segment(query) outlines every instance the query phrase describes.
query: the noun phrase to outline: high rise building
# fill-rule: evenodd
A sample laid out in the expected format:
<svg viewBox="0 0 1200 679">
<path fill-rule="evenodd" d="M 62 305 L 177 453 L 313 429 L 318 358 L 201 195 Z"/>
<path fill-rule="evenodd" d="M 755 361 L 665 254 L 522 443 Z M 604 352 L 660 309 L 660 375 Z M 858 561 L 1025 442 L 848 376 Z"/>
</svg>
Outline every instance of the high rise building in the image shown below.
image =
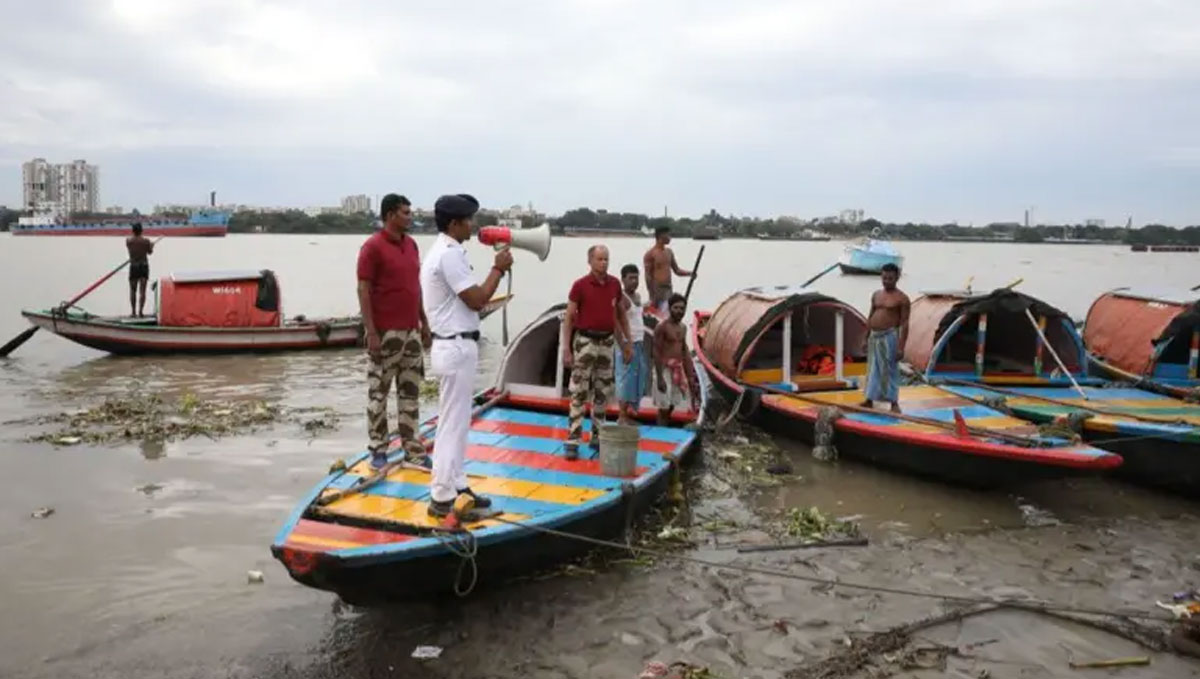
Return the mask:
<svg viewBox="0 0 1200 679">
<path fill-rule="evenodd" d="M 77 212 L 96 212 L 100 211 L 99 190 L 99 168 L 81 159 L 62 164 L 51 164 L 43 158 L 36 158 L 22 165 L 23 207 L 38 210 L 47 210 L 69 214 Z"/>
<path fill-rule="evenodd" d="M 341 211 L 346 214 L 367 213 L 371 213 L 371 201 L 370 197 L 364 194 L 358 194 L 344 197 L 341 202 Z"/>
</svg>

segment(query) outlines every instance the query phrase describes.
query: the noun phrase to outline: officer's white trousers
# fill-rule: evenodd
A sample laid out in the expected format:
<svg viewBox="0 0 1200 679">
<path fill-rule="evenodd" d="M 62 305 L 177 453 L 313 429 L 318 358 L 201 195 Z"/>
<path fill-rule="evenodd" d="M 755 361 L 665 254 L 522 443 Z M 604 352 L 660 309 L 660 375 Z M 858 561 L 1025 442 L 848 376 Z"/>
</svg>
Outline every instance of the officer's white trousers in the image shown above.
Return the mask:
<svg viewBox="0 0 1200 679">
<path fill-rule="evenodd" d="M 453 500 L 459 491 L 468 487 L 468 481 L 464 468 L 464 462 L 470 424 L 475 377 L 478 359 L 478 344 L 470 339 L 458 338 L 451 340 L 434 339 L 430 355 L 430 374 L 439 379 L 439 408 L 434 447 L 430 495 L 434 501 L 443 502 Z"/>
</svg>

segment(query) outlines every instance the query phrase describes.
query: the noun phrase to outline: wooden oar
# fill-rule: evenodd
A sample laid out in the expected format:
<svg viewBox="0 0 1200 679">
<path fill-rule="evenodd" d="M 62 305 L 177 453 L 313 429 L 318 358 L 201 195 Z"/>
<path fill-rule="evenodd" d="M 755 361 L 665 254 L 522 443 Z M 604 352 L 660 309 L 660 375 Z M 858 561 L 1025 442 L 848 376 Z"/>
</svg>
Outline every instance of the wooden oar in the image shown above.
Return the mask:
<svg viewBox="0 0 1200 679">
<path fill-rule="evenodd" d="M 73 305 L 109 279 L 129 264 L 131 260 L 127 259 L 120 265 L 92 284 L 69 301 L 64 302 L 58 307 L 64 310 Z M 0 357 L 5 357 L 24 343 L 36 333 L 38 326 L 32 326 L 21 333 L 0 348 Z M 158 237 L 153 243 L 160 241 L 163 237 Z"/>
<path fill-rule="evenodd" d="M 800 287 L 805 288 L 807 287 L 826 274 L 835 269 L 840 265 L 836 262 L 803 283 Z"/>
<path fill-rule="evenodd" d="M 974 382 L 938 377 L 938 382 L 951 385 L 977 388 L 1012 397 L 1029 399 L 1081 410 L 1107 416 L 1132 419 L 1149 423 L 1196 427 L 1180 419 L 1174 420 L 1154 417 L 1125 412 L 1111 411 L 1043 396 L 1019 392 L 980 382 Z M 974 400 L 969 397 L 963 396 L 969 400 Z"/>
<path fill-rule="evenodd" d="M 912 423 L 930 426 L 952 432 L 957 433 L 955 425 L 937 420 L 884 410 L 877 410 L 854 405 L 833 403 L 805 396 L 800 393 L 779 389 L 765 385 L 741 383 L 742 387 L 757 389 L 821 406 L 829 406 L 854 412 L 888 417 Z M 1042 441 L 985 428 L 966 425 L 966 431 L 979 438 L 996 438 L 1027 447 L 1038 447 Z"/>
<path fill-rule="evenodd" d="M 685 300 L 685 304 L 690 298 L 690 293 L 694 283 L 695 278 L 703 256 L 706 246 L 702 245 L 695 261 L 684 296 Z"/>
</svg>

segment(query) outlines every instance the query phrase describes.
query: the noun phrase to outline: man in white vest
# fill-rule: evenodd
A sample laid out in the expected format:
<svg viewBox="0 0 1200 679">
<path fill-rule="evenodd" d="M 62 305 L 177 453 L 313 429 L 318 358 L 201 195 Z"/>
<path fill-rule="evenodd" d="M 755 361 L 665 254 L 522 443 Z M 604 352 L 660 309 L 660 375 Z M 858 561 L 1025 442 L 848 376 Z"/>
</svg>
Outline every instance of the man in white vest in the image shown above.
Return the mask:
<svg viewBox="0 0 1200 679">
<path fill-rule="evenodd" d="M 495 293 L 504 274 L 512 265 L 512 255 L 507 249 L 498 252 L 484 282 L 476 285 L 463 243 L 472 236 L 473 217 L 479 208 L 478 200 L 467 194 L 441 195 L 434 208 L 436 226 L 439 234 L 421 266 L 420 278 L 424 308 L 433 336 L 430 358 L 430 374 L 439 379 L 439 404 L 430 489 L 431 500 L 428 511 L 430 516 L 441 518 L 449 514 L 458 495 L 469 494 L 480 509 L 491 505 L 490 499 L 476 494 L 470 489 L 464 467 L 478 357 L 479 313 Z"/>
</svg>

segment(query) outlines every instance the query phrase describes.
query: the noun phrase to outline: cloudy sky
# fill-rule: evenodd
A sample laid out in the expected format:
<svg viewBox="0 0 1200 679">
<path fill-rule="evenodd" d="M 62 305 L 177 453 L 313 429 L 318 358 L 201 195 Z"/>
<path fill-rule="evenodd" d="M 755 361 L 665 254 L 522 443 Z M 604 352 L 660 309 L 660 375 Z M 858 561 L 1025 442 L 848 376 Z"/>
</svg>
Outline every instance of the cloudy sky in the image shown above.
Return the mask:
<svg viewBox="0 0 1200 679">
<path fill-rule="evenodd" d="M 39 155 L 57 163 L 81 157 L 101 166 L 102 203 L 144 207 L 160 202 L 201 202 L 215 189 L 221 202 L 299 206 L 334 204 L 345 194 L 399 191 L 428 206 L 439 193 L 469 191 L 491 206 L 531 202 L 550 213 L 581 206 L 693 216 L 711 209 L 733 214 L 817 216 L 855 207 L 886 220 L 985 222 L 1017 219 L 1032 206 L 1035 220 L 1200 223 L 1200 3 L 1195 0 L 809 0 L 730 2 L 726 0 L 506 0 L 445 2 L 196 0 L 0 0 L 0 204 L 20 203 L 20 162 Z"/>
</svg>

